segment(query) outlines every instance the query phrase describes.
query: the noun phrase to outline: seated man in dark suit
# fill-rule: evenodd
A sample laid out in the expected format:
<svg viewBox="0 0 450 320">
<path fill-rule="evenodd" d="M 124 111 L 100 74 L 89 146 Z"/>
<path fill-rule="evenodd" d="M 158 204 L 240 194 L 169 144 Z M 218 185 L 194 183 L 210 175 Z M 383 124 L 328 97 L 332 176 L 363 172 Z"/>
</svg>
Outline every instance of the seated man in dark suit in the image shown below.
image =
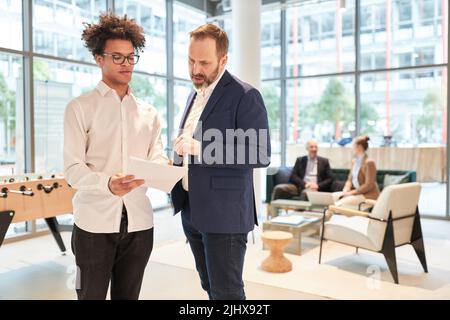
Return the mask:
<svg viewBox="0 0 450 320">
<path fill-rule="evenodd" d="M 306 191 L 315 191 L 332 192 L 331 188 L 333 181 L 333 176 L 328 159 L 318 156 L 318 144 L 316 140 L 311 140 L 306 143 L 307 156 L 299 157 L 297 159 L 291 175 L 288 184 L 280 184 L 275 187 L 272 196 L 272 200 L 281 199 L 288 199 L 299 195 L 301 200 L 307 200 Z"/>
</svg>

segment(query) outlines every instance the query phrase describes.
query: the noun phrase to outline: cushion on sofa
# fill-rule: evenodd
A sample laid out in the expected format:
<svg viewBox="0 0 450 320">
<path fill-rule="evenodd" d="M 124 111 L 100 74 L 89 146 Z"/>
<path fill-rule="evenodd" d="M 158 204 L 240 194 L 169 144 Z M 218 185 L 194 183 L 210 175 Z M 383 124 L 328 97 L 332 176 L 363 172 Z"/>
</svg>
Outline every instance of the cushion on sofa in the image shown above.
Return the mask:
<svg viewBox="0 0 450 320">
<path fill-rule="evenodd" d="M 390 185 L 402 184 L 403 183 L 408 183 L 410 179 L 409 178 L 409 173 L 407 173 L 403 175 L 398 175 L 386 174 L 384 175 L 383 188 L 384 188 Z"/>
</svg>

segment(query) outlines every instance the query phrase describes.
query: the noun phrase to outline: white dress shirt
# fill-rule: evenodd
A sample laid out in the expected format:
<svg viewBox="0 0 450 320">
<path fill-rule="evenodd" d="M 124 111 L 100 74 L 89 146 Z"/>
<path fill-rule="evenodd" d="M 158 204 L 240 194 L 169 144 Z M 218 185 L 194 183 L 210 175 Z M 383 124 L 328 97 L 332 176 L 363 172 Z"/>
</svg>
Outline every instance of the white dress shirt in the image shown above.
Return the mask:
<svg viewBox="0 0 450 320">
<path fill-rule="evenodd" d="M 120 231 L 120 224 L 123 204 L 127 207 L 128 217 L 128 233 L 153 228 L 153 213 L 150 201 L 146 194 L 147 188 L 141 186 L 122 197 L 112 194 L 108 186 L 110 177 L 118 173 L 127 174 L 127 162 L 130 155 L 165 165 L 168 160 L 164 152 L 161 137 L 160 119 L 155 108 L 135 98 L 130 90 L 122 100 L 114 90 L 101 81 L 95 89 L 72 100 L 68 105 L 65 111 L 64 126 L 64 171 L 67 182 L 77 191 L 73 199 L 75 225 L 86 231 L 96 233 L 116 233 Z"/>
<path fill-rule="evenodd" d="M 355 157 L 354 166 L 353 164 L 352 173 L 352 183 L 355 189 L 358 189 L 360 186 L 358 178 L 359 173 L 362 163 L 362 161 L 364 157 L 364 155 L 360 156 Z"/>
<path fill-rule="evenodd" d="M 209 85 L 208 87 L 199 89 L 194 88 L 196 92 L 196 96 L 194 100 L 188 115 L 185 122 L 183 129 L 183 134 L 187 134 L 190 136 L 192 136 L 197 125 L 201 115 L 205 107 L 215 88 L 225 72 L 225 68 L 214 82 Z M 184 190 L 188 192 L 188 173 L 182 179 L 182 185 Z M 183 161 L 183 166 L 188 167 L 189 155 L 185 155 Z"/>
<path fill-rule="evenodd" d="M 307 164 L 304 178 L 304 182 L 307 183 L 317 183 L 317 182 L 318 166 L 317 168 L 318 162 L 317 157 L 313 159 L 308 156 Z"/>
</svg>

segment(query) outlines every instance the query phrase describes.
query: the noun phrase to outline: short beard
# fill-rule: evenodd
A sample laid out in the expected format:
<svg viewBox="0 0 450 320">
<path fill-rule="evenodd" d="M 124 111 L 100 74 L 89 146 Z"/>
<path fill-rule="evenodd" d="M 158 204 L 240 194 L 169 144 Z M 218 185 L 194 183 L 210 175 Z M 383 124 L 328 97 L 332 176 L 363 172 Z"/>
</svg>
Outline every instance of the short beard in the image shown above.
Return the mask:
<svg viewBox="0 0 450 320">
<path fill-rule="evenodd" d="M 219 73 L 220 65 L 217 66 L 217 67 L 211 75 L 212 76 L 208 77 L 205 79 L 205 77 L 202 73 L 201 75 L 205 80 L 201 85 L 196 85 L 198 84 L 193 83 L 196 89 L 204 89 L 206 88 L 214 82 L 217 78 Z M 193 73 L 192 75 L 191 73 L 191 79 L 194 77 Z M 199 74 L 195 75 L 195 76 L 199 76 L 197 75 Z"/>
</svg>

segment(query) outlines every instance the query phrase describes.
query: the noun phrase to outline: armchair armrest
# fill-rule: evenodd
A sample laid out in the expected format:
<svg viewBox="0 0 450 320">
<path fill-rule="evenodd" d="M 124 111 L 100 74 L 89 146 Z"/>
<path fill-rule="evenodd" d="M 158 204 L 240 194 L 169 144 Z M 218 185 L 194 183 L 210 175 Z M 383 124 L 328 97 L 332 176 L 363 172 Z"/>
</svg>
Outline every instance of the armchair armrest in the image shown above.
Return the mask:
<svg viewBox="0 0 450 320">
<path fill-rule="evenodd" d="M 362 211 L 362 206 L 365 205 L 364 208 L 364 210 L 371 209 L 375 206 L 376 202 L 376 200 L 370 199 L 365 199 L 363 202 L 359 203 L 358 208 L 359 211 Z"/>
<path fill-rule="evenodd" d="M 331 206 L 328 207 L 328 210 L 338 214 L 340 214 L 351 217 L 352 216 L 356 216 L 369 217 L 369 213 L 362 211 L 352 209 L 348 208 L 331 205 Z"/>
</svg>

